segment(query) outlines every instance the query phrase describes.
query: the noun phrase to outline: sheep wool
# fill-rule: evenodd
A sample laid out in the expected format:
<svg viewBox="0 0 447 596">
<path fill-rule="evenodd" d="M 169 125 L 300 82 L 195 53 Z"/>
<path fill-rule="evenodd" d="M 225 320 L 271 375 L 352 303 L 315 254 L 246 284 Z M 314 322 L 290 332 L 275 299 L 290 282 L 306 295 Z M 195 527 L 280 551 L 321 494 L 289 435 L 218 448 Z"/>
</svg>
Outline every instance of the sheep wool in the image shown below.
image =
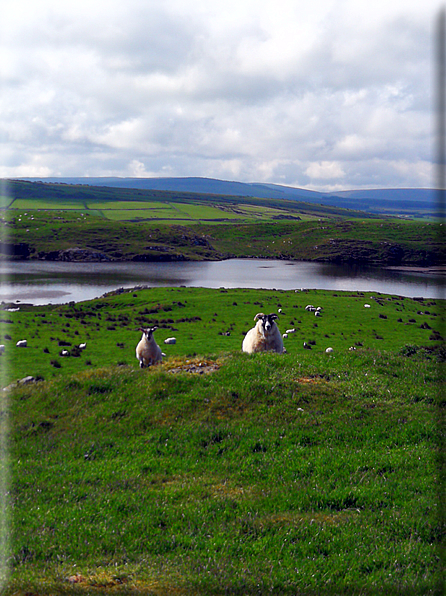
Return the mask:
<svg viewBox="0 0 447 596">
<path fill-rule="evenodd" d="M 139 360 L 140 368 L 142 368 L 157 364 L 162 362 L 162 353 L 153 336 L 154 331 L 159 328 L 156 326 L 146 328 L 139 328 L 143 335 L 136 348 L 136 358 Z"/>
<path fill-rule="evenodd" d="M 253 318 L 257 322 L 255 326 L 247 332 L 242 344 L 242 351 L 249 353 L 268 351 L 273 351 L 279 353 L 284 353 L 284 348 L 283 341 L 278 327 L 275 321 L 279 316 L 273 313 L 266 316 L 264 313 L 259 313 Z"/>
</svg>

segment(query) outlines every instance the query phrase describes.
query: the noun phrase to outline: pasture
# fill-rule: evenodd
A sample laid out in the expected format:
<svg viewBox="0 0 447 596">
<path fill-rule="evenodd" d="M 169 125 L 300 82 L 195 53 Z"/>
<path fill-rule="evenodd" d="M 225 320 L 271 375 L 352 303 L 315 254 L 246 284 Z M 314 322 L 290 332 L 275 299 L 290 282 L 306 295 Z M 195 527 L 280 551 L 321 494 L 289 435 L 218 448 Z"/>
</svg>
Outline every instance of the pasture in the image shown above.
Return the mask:
<svg viewBox="0 0 447 596">
<path fill-rule="evenodd" d="M 118 291 L 97 300 L 74 304 L 2 310 L 0 336 L 6 352 L 0 356 L 4 385 L 31 374 L 39 380 L 4 392 L 2 424 L 9 418 L 9 527 L 7 548 L 8 580 L 3 592 L 7 596 L 110 593 L 161 595 L 255 594 L 314 595 L 347 594 L 442 594 L 444 589 L 445 526 L 444 522 L 445 300 L 418 300 L 374 293 L 183 288 L 154 288 Z M 279 311 L 279 330 L 296 329 L 284 339 L 287 354 L 241 354 L 241 342 L 256 313 Z M 135 328 L 157 323 L 155 338 L 167 356 L 161 366 L 140 370 L 133 350 L 141 335 Z M 321 318 L 304 309 L 309 303 L 323 308 Z M 176 336 L 176 345 L 163 344 L 164 338 Z M 27 338 L 27 348 L 17 348 L 16 341 Z"/>
</svg>

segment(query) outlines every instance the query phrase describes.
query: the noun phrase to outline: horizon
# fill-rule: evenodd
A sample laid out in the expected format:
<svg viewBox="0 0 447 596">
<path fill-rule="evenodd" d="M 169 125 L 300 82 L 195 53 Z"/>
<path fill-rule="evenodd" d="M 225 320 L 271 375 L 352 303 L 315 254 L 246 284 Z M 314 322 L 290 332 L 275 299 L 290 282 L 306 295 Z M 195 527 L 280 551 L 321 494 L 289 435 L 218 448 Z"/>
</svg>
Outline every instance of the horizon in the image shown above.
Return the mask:
<svg viewBox="0 0 447 596">
<path fill-rule="evenodd" d="M 129 176 L 109 175 L 95 176 L 73 175 L 71 176 L 36 176 L 6 177 L 0 177 L 3 181 L 12 180 L 33 181 L 37 182 L 52 179 L 77 179 L 81 178 L 90 179 L 106 179 L 129 180 L 191 180 L 195 179 L 200 180 L 206 180 L 229 183 L 249 185 L 272 186 L 276 186 L 299 190 L 303 190 L 307 192 L 314 192 L 322 194 L 336 194 L 342 192 L 361 192 L 385 190 L 429 190 L 446 192 L 446 188 L 438 186 L 404 187 L 382 186 L 358 188 L 357 187 L 345 188 L 335 191 L 323 191 L 311 188 L 305 188 L 282 183 L 253 181 L 249 182 L 233 179 L 214 178 L 207 176 Z"/>
</svg>

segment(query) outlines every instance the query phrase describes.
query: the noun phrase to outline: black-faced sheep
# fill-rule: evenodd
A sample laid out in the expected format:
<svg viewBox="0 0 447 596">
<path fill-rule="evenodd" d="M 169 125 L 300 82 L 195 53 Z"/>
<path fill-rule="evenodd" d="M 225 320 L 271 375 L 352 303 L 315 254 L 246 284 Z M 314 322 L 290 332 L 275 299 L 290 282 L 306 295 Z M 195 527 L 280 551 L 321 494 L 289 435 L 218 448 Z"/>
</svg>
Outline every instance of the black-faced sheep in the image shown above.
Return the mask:
<svg viewBox="0 0 447 596">
<path fill-rule="evenodd" d="M 276 314 L 265 315 L 264 313 L 259 313 L 253 318 L 257 322 L 255 326 L 247 332 L 242 344 L 242 351 L 249 353 L 268 351 L 274 351 L 278 353 L 284 353 L 283 341 L 279 329 L 275 322 L 278 317 Z"/>
<path fill-rule="evenodd" d="M 159 327 L 156 326 L 148 328 L 139 328 L 143 335 L 136 348 L 136 357 L 139 361 L 141 368 L 147 367 L 162 362 L 162 353 L 160 348 L 155 341 L 152 333 Z"/>
</svg>

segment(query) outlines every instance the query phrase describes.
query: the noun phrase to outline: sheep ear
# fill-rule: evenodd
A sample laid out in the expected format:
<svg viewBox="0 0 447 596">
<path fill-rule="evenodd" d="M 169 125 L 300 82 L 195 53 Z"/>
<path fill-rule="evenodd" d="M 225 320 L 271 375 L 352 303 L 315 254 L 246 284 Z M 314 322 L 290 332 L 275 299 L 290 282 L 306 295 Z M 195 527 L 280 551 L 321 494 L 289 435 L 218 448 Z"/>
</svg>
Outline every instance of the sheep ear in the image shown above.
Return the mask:
<svg viewBox="0 0 447 596">
<path fill-rule="evenodd" d="M 254 318 L 255 321 L 260 318 L 264 317 L 265 316 L 264 313 L 257 313 Z"/>
</svg>

